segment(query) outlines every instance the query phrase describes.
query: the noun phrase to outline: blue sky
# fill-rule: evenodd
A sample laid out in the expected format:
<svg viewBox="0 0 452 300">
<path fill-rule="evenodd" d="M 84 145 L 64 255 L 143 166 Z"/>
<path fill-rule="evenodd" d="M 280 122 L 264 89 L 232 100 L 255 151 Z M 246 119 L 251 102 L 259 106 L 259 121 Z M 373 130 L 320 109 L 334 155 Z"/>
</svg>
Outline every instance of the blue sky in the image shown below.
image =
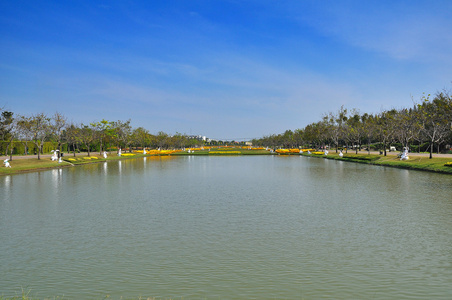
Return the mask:
<svg viewBox="0 0 452 300">
<path fill-rule="evenodd" d="M 132 127 L 143 126 L 152 132 L 199 134 L 218 139 L 248 139 L 299 128 L 320 120 L 323 114 L 338 110 L 341 105 L 370 113 L 377 113 L 385 109 L 409 107 L 425 93 L 431 93 L 452 87 L 452 1 L 343 1 L 339 0 L 291 1 L 191 1 L 187 0 L 173 1 L 0 1 L 0 106 L 22 115 L 43 112 L 51 115 L 58 111 L 67 116 L 70 121 L 87 123 L 104 119 L 112 121 L 132 119 Z"/>
</svg>

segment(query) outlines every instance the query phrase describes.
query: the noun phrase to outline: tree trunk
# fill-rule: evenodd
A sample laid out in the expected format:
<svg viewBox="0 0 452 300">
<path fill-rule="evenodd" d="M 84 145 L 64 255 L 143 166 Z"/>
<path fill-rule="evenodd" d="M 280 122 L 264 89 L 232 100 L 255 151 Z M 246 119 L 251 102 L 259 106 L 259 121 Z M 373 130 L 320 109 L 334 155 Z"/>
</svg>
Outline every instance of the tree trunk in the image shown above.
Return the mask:
<svg viewBox="0 0 452 300">
<path fill-rule="evenodd" d="M 10 146 L 11 144 L 10 153 L 10 159 L 12 162 L 13 158 L 12 156 L 14 148 L 13 145 L 12 140 L 11 142 Z"/>
<path fill-rule="evenodd" d="M 37 150 L 38 160 L 40 160 L 41 149 L 40 145 L 37 145 L 38 149 Z"/>
<path fill-rule="evenodd" d="M 432 153 L 433 153 L 433 149 L 434 145 L 433 142 L 431 142 L 429 154 L 429 159 L 432 159 L 433 158 Z"/>
</svg>

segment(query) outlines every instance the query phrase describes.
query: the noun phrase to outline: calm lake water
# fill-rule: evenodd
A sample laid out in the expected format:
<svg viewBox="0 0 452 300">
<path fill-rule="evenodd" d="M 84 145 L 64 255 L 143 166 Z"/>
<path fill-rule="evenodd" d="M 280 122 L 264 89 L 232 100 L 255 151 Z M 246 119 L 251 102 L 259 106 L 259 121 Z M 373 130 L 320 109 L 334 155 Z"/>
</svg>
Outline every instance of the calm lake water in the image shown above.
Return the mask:
<svg viewBox="0 0 452 300">
<path fill-rule="evenodd" d="M 12 296 L 20 293 L 22 288 L 41 298 L 59 296 L 71 299 L 135 298 L 140 296 L 179 299 L 452 299 L 452 176 L 304 157 L 268 156 L 204 157 L 164 157 L 127 160 L 19 175 L 0 177 L 0 295 Z"/>
</svg>

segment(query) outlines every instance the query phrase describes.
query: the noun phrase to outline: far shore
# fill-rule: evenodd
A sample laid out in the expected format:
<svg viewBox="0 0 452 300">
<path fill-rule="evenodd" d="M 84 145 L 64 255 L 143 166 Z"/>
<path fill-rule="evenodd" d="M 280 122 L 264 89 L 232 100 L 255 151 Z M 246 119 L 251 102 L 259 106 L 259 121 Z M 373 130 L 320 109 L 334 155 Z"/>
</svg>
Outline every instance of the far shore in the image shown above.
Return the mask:
<svg viewBox="0 0 452 300">
<path fill-rule="evenodd" d="M 434 172 L 446 174 L 452 174 L 452 167 L 448 167 L 444 166 L 445 163 L 452 162 L 452 154 L 434 154 L 432 159 L 429 159 L 429 153 L 409 153 L 410 160 L 405 161 L 401 161 L 397 156 L 400 152 L 387 152 L 387 156 L 381 155 L 376 151 L 358 151 L 358 156 L 365 159 L 368 155 L 372 156 L 372 160 L 364 160 L 351 157 L 350 156 L 356 156 L 356 152 L 349 150 L 348 153 L 342 152 L 345 156 L 341 159 L 335 149 L 331 149 L 327 155 L 318 155 L 303 153 L 304 154 L 292 153 L 288 155 L 299 155 L 330 159 L 340 160 L 353 162 L 415 170 Z M 1 156 L 0 175 L 8 175 L 53 169 L 57 168 L 72 167 L 77 165 L 102 162 L 121 159 L 130 159 L 154 156 L 161 156 L 157 155 L 134 153 L 132 157 L 126 155 L 119 157 L 116 152 L 109 153 L 106 159 L 97 152 L 89 152 L 92 159 L 88 159 L 88 152 L 75 153 L 75 159 L 70 160 L 69 158 L 74 158 L 74 153 L 64 153 L 62 162 L 51 161 L 52 154 L 48 153 L 40 155 L 40 160 L 37 159 L 38 155 L 14 155 L 10 163 L 13 168 L 7 168 L 3 165 L 3 161 L 10 158 L 9 156 Z M 194 153 L 181 152 L 170 154 L 171 156 L 190 155 L 209 155 L 208 151 L 201 151 Z M 238 155 L 253 154 L 257 155 L 270 154 L 267 150 L 266 153 L 250 150 L 241 151 Z M 273 155 L 287 155 L 281 154 L 273 153 Z"/>
<path fill-rule="evenodd" d="M 27 155 L 13 155 L 13 160 L 20 159 L 37 159 L 38 155 L 31 154 Z M 413 152 L 408 154 L 409 156 L 418 157 L 429 157 L 429 153 L 424 152 L 422 153 L 417 153 Z M 452 158 L 452 154 L 438 154 L 434 153 L 432 158 Z M 49 159 L 53 154 L 40 154 L 41 159 L 47 158 Z M 387 156 L 397 156 L 400 152 L 391 152 L 387 151 Z M 86 156 L 89 154 L 86 152 L 76 153 L 76 156 Z M 362 150 L 357 152 L 359 154 L 365 155 L 369 154 L 368 151 Z M 63 157 L 70 157 L 74 156 L 74 153 L 67 153 L 65 152 Z M 9 156 L 1 155 L 0 160 L 2 161 L 11 157 Z M 379 155 L 379 151 L 370 151 L 370 154 L 375 155 Z M 347 154 L 354 154 L 357 153 L 353 150 L 349 150 Z M 90 155 L 101 155 L 97 152 L 90 152 Z M 336 153 L 334 148 L 329 151 L 330 154 Z M 111 155 L 116 155 L 116 152 L 112 152 Z"/>
</svg>

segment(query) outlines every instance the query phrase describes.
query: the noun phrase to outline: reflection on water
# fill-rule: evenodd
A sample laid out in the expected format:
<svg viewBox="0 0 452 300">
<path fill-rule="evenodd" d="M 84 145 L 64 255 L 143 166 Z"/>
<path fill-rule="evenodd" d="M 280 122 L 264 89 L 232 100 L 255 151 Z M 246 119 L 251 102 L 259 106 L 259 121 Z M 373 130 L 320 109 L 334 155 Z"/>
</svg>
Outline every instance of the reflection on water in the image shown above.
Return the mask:
<svg viewBox="0 0 452 300">
<path fill-rule="evenodd" d="M 320 299 L 447 299 L 452 297 L 450 286 L 452 279 L 452 221 L 451 180 L 450 176 L 310 158 L 281 156 L 231 157 L 173 157 L 167 156 L 94 164 L 79 167 L 0 177 L 1 196 L 0 205 L 0 290 L 5 295 L 13 295 L 25 287 L 42 297 L 64 295 L 70 299 L 102 298 L 110 294 L 114 299 L 147 296 L 178 299 L 220 298 L 225 299 Z"/>
</svg>

